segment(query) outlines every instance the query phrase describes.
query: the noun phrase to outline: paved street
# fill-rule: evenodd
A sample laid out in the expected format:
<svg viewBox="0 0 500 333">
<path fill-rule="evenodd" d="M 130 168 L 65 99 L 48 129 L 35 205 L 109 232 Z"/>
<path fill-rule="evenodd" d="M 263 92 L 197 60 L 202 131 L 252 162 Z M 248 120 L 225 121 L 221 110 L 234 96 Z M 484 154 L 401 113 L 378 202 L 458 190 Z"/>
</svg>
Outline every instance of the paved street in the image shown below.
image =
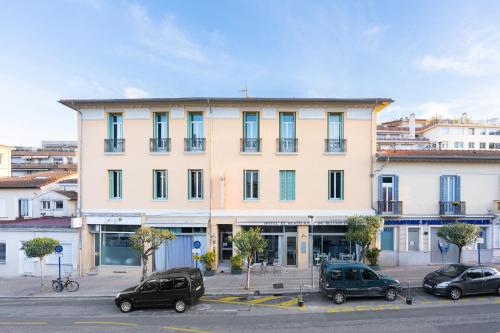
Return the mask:
<svg viewBox="0 0 500 333">
<path fill-rule="evenodd" d="M 267 296 L 253 297 L 219 296 L 205 297 L 183 314 L 177 314 L 171 309 L 150 309 L 138 310 L 129 314 L 123 314 L 114 306 L 113 299 L 108 297 L 14 299 L 4 298 L 0 300 L 0 332 L 142 332 L 268 332 L 371 332 L 500 332 L 500 298 L 494 295 L 466 297 L 456 303 L 444 298 L 435 297 L 418 291 L 413 294 L 414 305 L 406 305 L 402 296 L 392 304 L 380 298 L 372 299 L 351 299 L 343 305 L 338 306 L 322 295 L 317 294 L 305 295 L 306 307 L 298 308 L 295 296 Z"/>
</svg>

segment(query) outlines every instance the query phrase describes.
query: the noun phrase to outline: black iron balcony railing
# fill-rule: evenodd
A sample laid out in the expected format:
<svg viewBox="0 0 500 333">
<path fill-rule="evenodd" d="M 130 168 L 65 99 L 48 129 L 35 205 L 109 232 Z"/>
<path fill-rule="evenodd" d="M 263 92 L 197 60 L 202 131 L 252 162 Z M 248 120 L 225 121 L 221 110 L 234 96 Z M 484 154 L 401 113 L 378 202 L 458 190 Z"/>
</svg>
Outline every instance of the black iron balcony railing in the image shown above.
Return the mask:
<svg viewBox="0 0 500 333">
<path fill-rule="evenodd" d="M 206 139 L 204 138 L 185 138 L 185 151 L 188 152 L 198 152 L 205 151 L 205 147 Z"/>
<path fill-rule="evenodd" d="M 461 201 L 440 201 L 439 203 L 440 211 L 440 215 L 445 216 L 460 216 L 465 215 L 466 209 L 466 207 L 465 202 Z"/>
<path fill-rule="evenodd" d="M 150 152 L 170 152 L 170 138 L 150 138 Z"/>
<path fill-rule="evenodd" d="M 377 212 L 378 215 L 402 215 L 402 211 L 403 207 L 402 201 L 378 201 L 378 205 Z"/>
<path fill-rule="evenodd" d="M 261 150 L 261 139 L 259 138 L 242 138 L 240 141 L 240 151 L 243 152 L 260 152 Z"/>
<path fill-rule="evenodd" d="M 104 142 L 104 148 L 105 152 L 124 152 L 125 146 L 125 139 L 105 139 Z"/>
<path fill-rule="evenodd" d="M 325 139 L 325 152 L 345 152 L 346 150 L 346 139 Z"/>
<path fill-rule="evenodd" d="M 290 153 L 297 152 L 298 150 L 298 139 L 294 138 L 278 138 L 277 141 L 277 151 L 281 153 Z"/>
</svg>

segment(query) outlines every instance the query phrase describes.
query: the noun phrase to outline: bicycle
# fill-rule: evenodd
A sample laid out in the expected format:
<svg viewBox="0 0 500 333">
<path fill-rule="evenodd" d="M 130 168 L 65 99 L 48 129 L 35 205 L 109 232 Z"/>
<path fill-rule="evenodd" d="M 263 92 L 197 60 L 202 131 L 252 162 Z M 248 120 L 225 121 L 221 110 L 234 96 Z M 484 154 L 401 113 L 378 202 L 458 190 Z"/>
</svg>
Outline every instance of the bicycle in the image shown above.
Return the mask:
<svg viewBox="0 0 500 333">
<path fill-rule="evenodd" d="M 52 280 L 52 286 L 53 290 L 58 292 L 62 292 L 65 287 L 69 292 L 75 292 L 79 289 L 79 285 L 77 281 L 73 280 L 70 279 L 70 276 L 63 278 L 57 278 L 56 280 Z"/>
</svg>

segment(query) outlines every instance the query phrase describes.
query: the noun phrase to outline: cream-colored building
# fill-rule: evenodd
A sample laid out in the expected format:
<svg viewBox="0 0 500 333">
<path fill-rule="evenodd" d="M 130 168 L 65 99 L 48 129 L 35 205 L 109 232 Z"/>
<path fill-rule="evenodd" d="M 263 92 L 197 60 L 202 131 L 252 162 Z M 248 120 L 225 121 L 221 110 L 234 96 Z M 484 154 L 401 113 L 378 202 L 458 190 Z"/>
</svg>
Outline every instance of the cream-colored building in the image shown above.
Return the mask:
<svg viewBox="0 0 500 333">
<path fill-rule="evenodd" d="M 375 160 L 377 112 L 393 101 L 388 99 L 217 98 L 169 98 L 163 99 L 107 100 L 64 100 L 60 102 L 78 112 L 79 144 L 79 206 L 83 228 L 83 273 L 96 268 L 100 271 L 138 270 L 139 262 L 136 252 L 129 247 L 128 236 L 140 225 L 170 228 L 178 237 L 155 253 L 153 269 L 193 265 L 192 243 L 199 240 L 203 253 L 211 249 L 215 250 L 221 267 L 226 265 L 234 251 L 228 236 L 251 226 L 259 226 L 268 240 L 268 249 L 257 261 L 303 268 L 308 267 L 312 248 L 315 258 L 324 253 L 337 258 L 357 251 L 344 238 L 346 217 L 358 214 L 375 215 L 372 197 L 372 177 Z"/>
<path fill-rule="evenodd" d="M 11 175 L 11 155 L 12 147 L 0 144 L 0 177 L 10 177 Z"/>
<path fill-rule="evenodd" d="M 485 241 L 481 246 L 481 262 L 500 262 L 500 151 L 487 151 L 392 150 L 378 152 L 377 157 L 377 167 L 375 171 L 374 202 L 380 215 L 384 217 L 384 227 L 378 245 L 382 248 L 381 265 L 409 265 L 456 262 L 458 258 L 457 248 L 444 242 L 437 235 L 439 228 L 446 224 L 458 221 L 477 225 L 481 230 L 481 238 Z M 478 261 L 476 247 L 472 244 L 465 249 L 463 259 L 469 262 Z"/>
</svg>

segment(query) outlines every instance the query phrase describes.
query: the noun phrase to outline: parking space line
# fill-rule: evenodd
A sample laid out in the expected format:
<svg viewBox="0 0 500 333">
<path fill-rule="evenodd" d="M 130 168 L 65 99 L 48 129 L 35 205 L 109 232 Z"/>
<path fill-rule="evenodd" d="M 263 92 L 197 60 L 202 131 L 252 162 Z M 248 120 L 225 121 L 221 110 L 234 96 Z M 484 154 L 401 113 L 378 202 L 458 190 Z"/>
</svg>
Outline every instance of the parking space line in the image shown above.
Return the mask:
<svg viewBox="0 0 500 333">
<path fill-rule="evenodd" d="M 237 300 L 241 298 L 241 296 L 230 296 L 226 297 L 218 299 L 220 301 L 232 301 Z"/>
<path fill-rule="evenodd" d="M 440 301 L 439 302 L 439 303 L 446 304 L 452 303 L 451 302 L 451 300 L 442 300 Z"/>
<path fill-rule="evenodd" d="M 267 301 L 274 300 L 274 299 L 283 298 L 283 296 L 265 296 L 267 297 L 263 297 L 247 301 L 247 303 L 253 304 L 257 304 L 264 303 Z"/>
<path fill-rule="evenodd" d="M 295 310 L 305 311 L 307 308 L 306 306 L 302 307 L 283 306 L 279 305 L 271 304 L 264 304 L 260 303 L 254 304 L 250 303 L 247 301 L 221 301 L 214 299 L 203 299 L 203 301 L 210 302 L 227 304 L 242 305 L 248 305 L 264 307 L 276 308 L 280 309 Z"/>
<path fill-rule="evenodd" d="M 434 302 L 432 301 L 421 301 L 420 304 L 431 304 Z"/>
<path fill-rule="evenodd" d="M 480 297 L 482 298 L 477 298 L 474 300 L 481 301 L 488 301 L 488 298 Z"/>
<path fill-rule="evenodd" d="M 77 322 L 73 322 L 73 324 L 78 325 L 103 325 L 122 326 L 137 326 L 137 324 L 135 323 L 122 322 L 104 321 L 75 321 Z"/>
<path fill-rule="evenodd" d="M 184 328 L 169 326 L 167 326 L 161 327 L 166 330 L 170 330 L 182 332 L 201 333 L 212 333 L 212 331 L 201 330 L 197 329 L 188 328 Z"/>
<path fill-rule="evenodd" d="M 382 305 L 371 306 L 367 305 L 349 306 L 344 306 L 332 308 L 327 308 L 327 312 L 331 313 L 350 312 L 374 311 L 393 310 L 399 310 L 400 308 L 399 306 L 395 305 L 388 305 L 380 304 Z"/>
</svg>

